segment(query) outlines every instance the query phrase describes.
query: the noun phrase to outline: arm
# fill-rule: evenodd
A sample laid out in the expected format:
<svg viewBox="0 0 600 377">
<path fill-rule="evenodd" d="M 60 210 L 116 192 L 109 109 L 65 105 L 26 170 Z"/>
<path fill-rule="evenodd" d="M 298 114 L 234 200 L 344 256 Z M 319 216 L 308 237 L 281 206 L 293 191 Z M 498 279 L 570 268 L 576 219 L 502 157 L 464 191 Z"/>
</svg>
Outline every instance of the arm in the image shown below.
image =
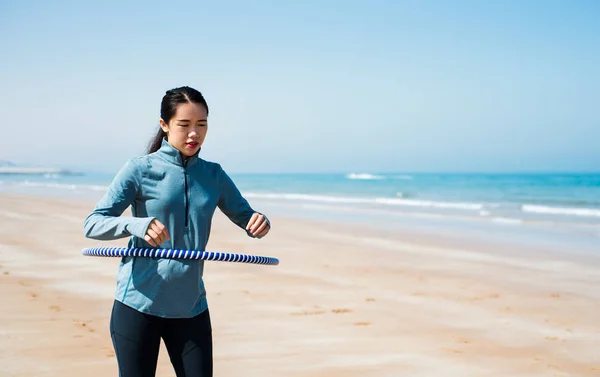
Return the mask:
<svg viewBox="0 0 600 377">
<path fill-rule="evenodd" d="M 139 190 L 138 171 L 137 166 L 133 160 L 129 160 L 117 174 L 113 180 L 108 190 L 98 203 L 93 211 L 84 221 L 84 233 L 87 238 L 102 240 L 112 240 L 127 237 L 132 235 L 144 239 L 147 228 L 154 218 L 120 217 L 126 208 L 134 201 Z"/>
<path fill-rule="evenodd" d="M 246 227 L 255 212 L 251 207 L 247 201 L 242 195 L 232 180 L 223 169 L 219 166 L 220 170 L 219 174 L 220 196 L 218 202 L 218 207 L 230 220 L 241 228 L 246 230 L 246 232 L 249 236 L 254 238 L 251 233 Z M 260 213 L 259 214 L 263 215 L 268 227 L 270 228 L 270 221 L 264 214 Z"/>
</svg>

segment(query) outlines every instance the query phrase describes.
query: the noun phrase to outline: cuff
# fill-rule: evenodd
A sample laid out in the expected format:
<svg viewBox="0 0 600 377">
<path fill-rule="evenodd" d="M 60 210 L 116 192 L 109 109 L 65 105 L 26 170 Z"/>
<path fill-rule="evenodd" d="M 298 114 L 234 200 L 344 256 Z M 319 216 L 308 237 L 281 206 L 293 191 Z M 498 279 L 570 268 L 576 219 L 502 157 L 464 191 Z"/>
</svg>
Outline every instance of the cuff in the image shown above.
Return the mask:
<svg viewBox="0 0 600 377">
<path fill-rule="evenodd" d="M 129 233 L 138 238 L 144 239 L 148 228 L 150 224 L 155 218 L 153 217 L 145 217 L 141 218 L 133 217 L 130 224 L 128 225 L 127 229 Z"/>
</svg>

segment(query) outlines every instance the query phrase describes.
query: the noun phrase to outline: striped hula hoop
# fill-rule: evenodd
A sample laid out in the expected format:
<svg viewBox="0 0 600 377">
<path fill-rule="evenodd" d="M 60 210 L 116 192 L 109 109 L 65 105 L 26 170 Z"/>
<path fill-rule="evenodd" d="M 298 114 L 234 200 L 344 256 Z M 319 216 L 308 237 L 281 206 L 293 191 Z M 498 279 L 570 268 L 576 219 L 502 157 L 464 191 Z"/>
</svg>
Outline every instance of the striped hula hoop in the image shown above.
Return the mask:
<svg viewBox="0 0 600 377">
<path fill-rule="evenodd" d="M 272 257 L 250 255 L 219 252 L 167 249 L 139 248 L 114 248 L 105 247 L 103 248 L 86 248 L 82 250 L 82 254 L 86 256 L 117 257 L 133 256 L 138 257 L 182 259 L 191 259 L 215 261 L 234 262 L 267 265 L 279 265 L 279 259 Z"/>
</svg>

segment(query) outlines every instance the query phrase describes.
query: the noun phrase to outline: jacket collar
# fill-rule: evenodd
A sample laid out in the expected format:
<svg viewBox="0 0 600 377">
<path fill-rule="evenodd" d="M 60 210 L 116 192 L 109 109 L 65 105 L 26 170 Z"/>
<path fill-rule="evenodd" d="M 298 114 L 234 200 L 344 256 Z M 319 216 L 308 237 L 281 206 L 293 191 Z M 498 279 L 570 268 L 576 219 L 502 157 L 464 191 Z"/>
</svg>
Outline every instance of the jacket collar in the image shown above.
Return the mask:
<svg viewBox="0 0 600 377">
<path fill-rule="evenodd" d="M 180 166 L 190 166 L 196 163 L 198 159 L 198 155 L 201 149 L 201 148 L 192 156 L 184 159 L 184 158 L 180 151 L 175 148 L 167 142 L 166 138 L 163 138 L 162 140 L 160 149 L 157 152 L 158 155 L 167 161 Z"/>
</svg>

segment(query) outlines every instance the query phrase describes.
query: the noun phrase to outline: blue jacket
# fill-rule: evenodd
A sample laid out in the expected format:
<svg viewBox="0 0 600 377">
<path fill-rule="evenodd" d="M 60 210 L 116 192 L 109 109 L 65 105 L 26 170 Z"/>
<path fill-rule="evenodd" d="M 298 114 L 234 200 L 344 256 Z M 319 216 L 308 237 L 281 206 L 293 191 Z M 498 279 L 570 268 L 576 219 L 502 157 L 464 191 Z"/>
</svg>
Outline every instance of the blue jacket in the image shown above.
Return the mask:
<svg viewBox="0 0 600 377">
<path fill-rule="evenodd" d="M 110 186 L 93 211 L 84 221 L 84 233 L 87 238 L 102 240 L 112 240 L 131 236 L 127 247 L 152 248 L 144 239 L 149 223 L 155 218 L 165 225 L 170 235 L 170 240 L 163 243 L 158 248 L 193 250 L 204 251 L 209 239 L 212 217 L 217 207 L 230 219 L 241 228 L 245 228 L 254 211 L 219 164 L 203 160 L 196 155 L 184 160 L 179 151 L 163 140 L 161 148 L 155 153 L 131 158 L 116 175 Z M 117 278 L 116 296 L 117 300 L 144 313 L 169 318 L 188 318 L 199 314 L 207 309 L 206 293 L 202 277 L 204 261 L 194 260 L 133 257 L 123 257 L 120 263 Z M 130 205 L 133 217 L 120 216 Z"/>
</svg>

